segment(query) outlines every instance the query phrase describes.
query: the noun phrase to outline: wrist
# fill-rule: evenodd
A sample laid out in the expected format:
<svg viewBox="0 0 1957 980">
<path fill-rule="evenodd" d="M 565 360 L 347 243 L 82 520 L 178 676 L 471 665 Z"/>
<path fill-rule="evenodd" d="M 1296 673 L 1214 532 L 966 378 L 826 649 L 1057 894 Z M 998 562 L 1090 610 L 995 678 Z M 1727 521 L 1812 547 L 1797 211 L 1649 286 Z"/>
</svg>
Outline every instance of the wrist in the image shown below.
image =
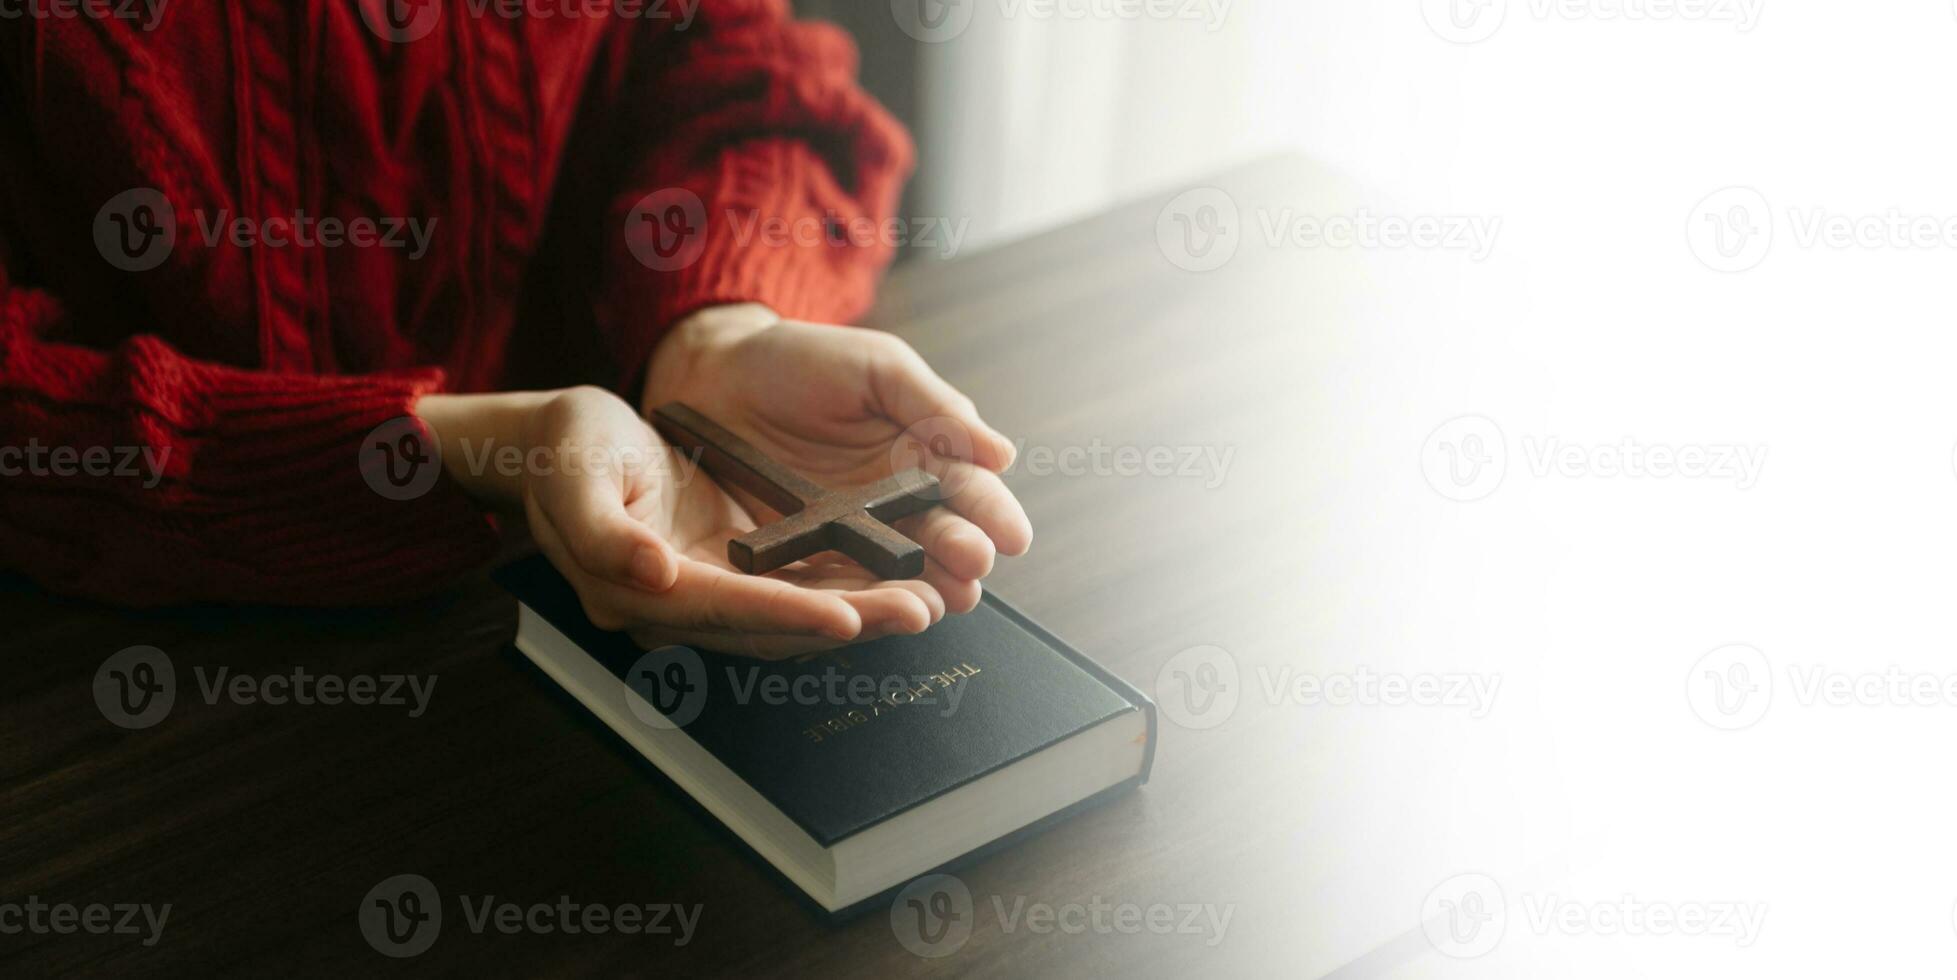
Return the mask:
<svg viewBox="0 0 1957 980">
<path fill-rule="evenodd" d="M 476 394 L 427 394 L 417 400 L 412 409 L 436 441 L 445 474 L 456 481 L 468 495 L 486 504 L 505 506 L 521 502 L 522 476 L 482 462 L 494 459 L 502 446 L 514 446 L 526 451 L 529 419 L 560 392 L 543 391 Z"/>
<path fill-rule="evenodd" d="M 779 323 L 782 319 L 774 310 L 761 303 L 736 303 L 703 308 L 678 321 L 656 344 L 648 362 L 643 389 L 640 393 L 640 408 L 647 413 L 683 389 L 687 378 L 701 376 L 717 357 L 746 339 Z"/>
</svg>

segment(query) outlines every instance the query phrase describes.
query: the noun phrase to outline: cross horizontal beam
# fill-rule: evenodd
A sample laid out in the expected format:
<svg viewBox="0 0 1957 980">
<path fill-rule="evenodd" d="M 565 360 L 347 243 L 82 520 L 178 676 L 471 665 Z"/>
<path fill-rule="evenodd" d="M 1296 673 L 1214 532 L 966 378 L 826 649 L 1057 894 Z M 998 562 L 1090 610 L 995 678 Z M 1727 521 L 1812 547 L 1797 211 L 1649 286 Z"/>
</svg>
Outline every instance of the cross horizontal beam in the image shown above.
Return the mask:
<svg viewBox="0 0 1957 980">
<path fill-rule="evenodd" d="M 658 408 L 651 419 L 656 430 L 674 447 L 699 453 L 699 465 L 719 482 L 748 492 L 785 517 L 729 541 L 729 562 L 744 573 L 761 574 L 829 549 L 840 552 L 885 579 L 917 578 L 924 570 L 923 548 L 888 525 L 938 504 L 937 478 L 913 467 L 866 486 L 836 490 L 825 489 L 775 461 L 738 436 L 682 403 L 672 402 Z"/>
</svg>

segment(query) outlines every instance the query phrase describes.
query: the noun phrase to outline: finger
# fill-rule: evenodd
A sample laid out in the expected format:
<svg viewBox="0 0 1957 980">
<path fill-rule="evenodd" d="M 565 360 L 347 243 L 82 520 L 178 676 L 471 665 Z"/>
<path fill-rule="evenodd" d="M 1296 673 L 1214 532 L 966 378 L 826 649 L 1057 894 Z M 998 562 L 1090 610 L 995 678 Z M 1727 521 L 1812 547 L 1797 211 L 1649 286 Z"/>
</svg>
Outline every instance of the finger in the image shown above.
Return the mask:
<svg viewBox="0 0 1957 980">
<path fill-rule="evenodd" d="M 948 455 L 998 472 L 1010 465 L 1016 452 L 1011 441 L 981 419 L 972 400 L 936 374 L 921 357 L 905 343 L 894 338 L 872 364 L 872 389 L 887 416 L 908 430 L 918 442 L 942 451 L 947 445 L 953 448 Z"/>
<path fill-rule="evenodd" d="M 945 617 L 945 597 L 930 583 L 921 579 L 882 579 L 861 565 L 837 552 L 823 552 L 799 561 L 779 573 L 807 589 L 824 589 L 842 594 L 846 602 L 851 598 L 851 593 L 868 593 L 893 589 L 918 597 L 929 615 L 926 628 Z M 862 628 L 866 635 L 871 629 L 871 620 L 865 618 Z M 952 578 L 937 568 L 937 575 L 948 581 Z M 933 566 L 930 556 L 926 556 L 926 570 Z"/>
<path fill-rule="evenodd" d="M 851 640 L 862 631 L 863 621 L 852 606 L 834 594 L 802 587 L 775 577 L 745 575 L 698 562 L 683 562 L 674 588 L 667 594 L 644 604 L 651 606 L 667 606 L 669 597 L 673 608 L 660 610 L 659 621 L 681 628 L 699 628 L 758 633 L 818 633 L 840 640 Z"/>
<path fill-rule="evenodd" d="M 919 581 L 933 589 L 940 596 L 947 614 L 965 614 L 975 609 L 982 597 L 982 588 L 976 580 L 963 579 L 949 573 L 941 564 L 927 556 L 925 572 Z"/>
<path fill-rule="evenodd" d="M 766 660 L 780 660 L 901 634 L 906 635 L 917 631 L 892 622 L 868 628 L 851 641 L 842 641 L 820 636 L 755 634 L 676 629 L 660 626 L 650 626 L 630 631 L 634 641 L 649 649 L 669 644 L 677 644 L 720 652 L 739 654 Z"/>
<path fill-rule="evenodd" d="M 943 619 L 947 610 L 946 600 L 936 587 L 922 580 L 900 580 L 885 583 L 889 587 L 910 592 L 918 597 L 925 605 L 929 614 L 929 625 L 934 625 Z"/>
<path fill-rule="evenodd" d="M 532 504 L 528 506 L 532 536 L 540 551 L 571 585 L 587 618 L 599 629 L 609 631 L 623 630 L 642 624 L 644 615 L 632 607 L 632 599 L 645 597 L 648 593 L 633 586 L 611 582 L 591 575 L 582 568 L 570 554 L 561 536 Z"/>
<path fill-rule="evenodd" d="M 674 644 L 719 652 L 744 655 L 764 660 L 776 661 L 836 648 L 845 642 L 824 637 L 725 633 L 674 629 L 665 627 L 647 627 L 632 631 L 631 635 L 635 643 L 648 649 Z"/>
<path fill-rule="evenodd" d="M 839 555 L 824 554 L 805 560 L 778 573 L 805 588 L 824 590 L 837 595 L 857 609 L 863 620 L 865 635 L 878 628 L 889 627 L 895 632 L 918 633 L 943 618 L 946 602 L 933 586 L 918 580 L 880 580 L 861 566 Z"/>
<path fill-rule="evenodd" d="M 1021 505 L 997 474 L 969 464 L 952 462 L 945 464 L 948 478 L 941 478 L 941 485 L 951 491 L 947 502 L 953 510 L 967 519 L 987 536 L 1000 553 L 1010 556 L 1024 555 L 1031 546 L 1033 532 L 1030 521 Z"/>
<path fill-rule="evenodd" d="M 819 636 L 838 641 L 853 640 L 863 629 L 862 619 L 851 605 L 833 594 L 800 587 L 777 578 L 746 576 L 691 560 L 682 562 L 674 588 L 657 595 L 593 578 L 584 578 L 581 568 L 568 574 L 596 625 L 611 630 L 648 627 L 736 634 Z"/>
<path fill-rule="evenodd" d="M 578 566 L 597 578 L 660 592 L 672 588 L 678 575 L 679 556 L 654 530 L 628 514 L 618 487 L 606 479 L 544 479 L 534 492 L 535 512 L 533 523 L 547 524 L 561 540 L 565 551 Z"/>
<path fill-rule="evenodd" d="M 933 619 L 930 608 L 922 598 L 911 590 L 892 587 L 885 587 L 854 591 L 845 590 L 834 593 L 857 611 L 864 625 L 864 633 L 882 635 L 899 634 L 908 635 L 922 632 L 932 624 Z"/>
<path fill-rule="evenodd" d="M 677 629 L 666 626 L 654 625 L 632 630 L 631 635 L 636 642 L 649 649 L 673 643 L 716 651 L 741 654 L 767 660 L 778 660 L 840 647 L 845 642 L 826 637 L 802 635 L 780 635 Z M 873 623 L 867 618 L 863 631 L 848 643 L 860 643 L 895 635 L 910 635 L 921 631 L 913 610 L 906 615 Z M 922 599 L 929 587 L 920 582 L 910 581 L 902 583 L 893 583 L 891 588 L 870 590 L 859 595 L 896 591 L 909 591 Z M 942 612 L 942 599 L 938 599 L 938 609 Z M 879 598 L 879 602 L 888 601 L 888 596 Z"/>
<path fill-rule="evenodd" d="M 852 560 L 835 553 L 824 553 L 807 559 L 780 574 L 795 574 L 795 580 L 806 587 L 850 591 L 864 591 L 874 589 L 903 589 L 917 595 L 930 608 L 932 625 L 941 620 L 948 613 L 964 613 L 975 607 L 983 593 L 977 582 L 961 579 L 947 572 L 942 565 L 927 555 L 924 572 L 920 578 L 907 580 L 881 580 Z"/>
<path fill-rule="evenodd" d="M 943 508 L 934 508 L 921 514 L 906 518 L 896 523 L 896 528 L 922 546 L 929 557 L 936 559 L 952 574 L 960 578 L 976 580 L 990 574 L 997 553 L 994 543 L 978 526 L 953 511 Z"/>
</svg>

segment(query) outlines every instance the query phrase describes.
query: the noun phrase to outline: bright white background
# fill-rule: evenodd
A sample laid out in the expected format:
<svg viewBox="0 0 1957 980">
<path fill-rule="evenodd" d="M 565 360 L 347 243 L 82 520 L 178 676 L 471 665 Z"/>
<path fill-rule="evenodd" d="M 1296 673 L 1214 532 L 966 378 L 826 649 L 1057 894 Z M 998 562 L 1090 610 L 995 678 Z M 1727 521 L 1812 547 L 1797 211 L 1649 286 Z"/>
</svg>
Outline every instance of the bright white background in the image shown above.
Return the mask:
<svg viewBox="0 0 1957 980">
<path fill-rule="evenodd" d="M 1943 0 L 1753 3 L 1746 31 L 1722 5 L 1713 18 L 1609 16 L 1676 5 L 1491 3 L 1501 27 L 1472 44 L 1444 38 L 1419 0 L 1236 0 L 1215 31 L 1200 21 L 1044 18 L 1009 0 L 968 0 L 971 25 L 930 51 L 924 213 L 971 221 L 973 245 L 1000 242 L 1136 196 L 1198 186 L 1203 175 L 1272 149 L 1296 150 L 1354 179 L 1380 214 L 1500 219 L 1500 240 L 1488 258 L 1384 256 L 1449 285 L 1409 303 L 1419 314 L 1377 327 L 1372 362 L 1399 395 L 1368 418 L 1351 466 L 1406 481 L 1371 488 L 1376 524 L 1351 515 L 1326 548 L 1348 547 L 1355 600 L 1317 640 L 1358 661 L 1415 668 L 1474 666 L 1506 677 L 1503 711 L 1449 736 L 1462 805 L 1381 880 L 1469 870 L 1580 901 L 1765 902 L 1765 932 L 1751 948 L 1715 937 L 1536 936 L 1511 917 L 1502 947 L 1482 959 L 1420 958 L 1406 975 L 1947 976 L 1957 964 L 1957 706 L 1799 704 L 1789 668 L 1854 676 L 1891 669 L 1941 679 L 1957 673 L 1957 384 L 1957 240 L 1802 243 L 1796 233 L 1811 216 L 1957 218 L 1957 17 Z M 1522 454 L 1549 437 L 1579 444 L 1747 445 L 1769 452 L 1759 483 L 1533 474 Z M 1433 427 L 1466 413 L 1497 420 L 1509 455 L 1507 482 L 1485 501 L 1441 500 L 1403 464 Z M 1773 666 L 1771 707 L 1756 725 L 1728 733 L 1695 716 L 1688 698 L 1704 654 L 1731 642 L 1755 646 Z M 1750 269 L 1708 247 L 1719 226 L 1771 231 L 1771 245 Z M 1734 185 L 1757 192 L 1755 211 L 1701 210 L 1708 194 Z M 1237 201 L 1247 222 L 1263 202 Z"/>
</svg>

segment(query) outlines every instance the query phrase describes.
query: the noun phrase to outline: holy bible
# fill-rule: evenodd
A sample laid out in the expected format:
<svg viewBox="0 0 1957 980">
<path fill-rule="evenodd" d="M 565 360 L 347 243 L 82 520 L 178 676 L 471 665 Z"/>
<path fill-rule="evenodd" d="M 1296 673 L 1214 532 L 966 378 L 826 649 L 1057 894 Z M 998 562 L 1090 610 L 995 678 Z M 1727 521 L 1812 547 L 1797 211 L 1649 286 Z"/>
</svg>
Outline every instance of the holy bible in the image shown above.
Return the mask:
<svg viewBox="0 0 1957 980">
<path fill-rule="evenodd" d="M 623 634 L 600 631 L 587 620 L 569 584 L 541 557 L 504 567 L 495 577 L 519 599 L 518 649 L 832 918 L 845 918 L 888 901 L 893 892 L 920 875 L 956 868 L 1146 781 L 1153 759 L 1157 717 L 1149 699 L 989 593 L 972 613 L 948 617 L 921 635 L 870 641 L 829 653 L 777 663 L 679 645 L 645 651 Z"/>
</svg>

